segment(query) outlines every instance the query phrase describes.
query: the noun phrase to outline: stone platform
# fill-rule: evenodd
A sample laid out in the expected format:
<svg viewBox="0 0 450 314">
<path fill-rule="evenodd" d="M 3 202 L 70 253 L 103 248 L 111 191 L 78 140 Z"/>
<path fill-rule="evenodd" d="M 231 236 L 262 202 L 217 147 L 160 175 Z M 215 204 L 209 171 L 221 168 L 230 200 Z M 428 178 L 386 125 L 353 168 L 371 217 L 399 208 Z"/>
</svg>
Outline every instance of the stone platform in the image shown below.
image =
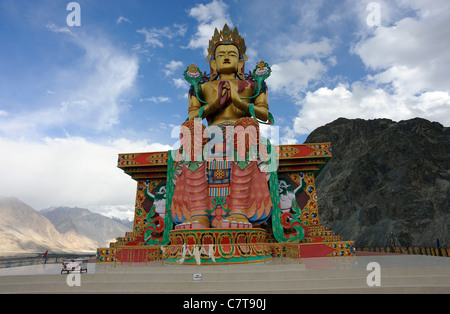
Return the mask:
<svg viewBox="0 0 450 314">
<path fill-rule="evenodd" d="M 339 293 L 364 294 L 395 293 L 405 294 L 418 293 L 450 293 L 450 259 L 445 257 L 402 255 L 391 255 L 387 256 L 364 256 L 302 259 L 299 263 L 287 258 L 275 258 L 264 264 L 193 266 L 166 266 L 161 261 L 145 264 L 94 263 L 88 264 L 88 272 L 81 275 L 80 286 L 67 286 L 67 275 L 60 275 L 61 264 L 54 264 L 27 266 L 0 270 L 0 293 L 56 293 L 60 294 L 73 293 L 113 293 L 194 294 L 198 295 L 211 294 L 267 294 L 328 293 L 332 294 Z M 380 286 L 367 286 L 367 278 L 371 271 L 366 269 L 371 261 L 380 264 Z M 194 280 L 194 274 L 201 274 L 201 280 Z"/>
</svg>

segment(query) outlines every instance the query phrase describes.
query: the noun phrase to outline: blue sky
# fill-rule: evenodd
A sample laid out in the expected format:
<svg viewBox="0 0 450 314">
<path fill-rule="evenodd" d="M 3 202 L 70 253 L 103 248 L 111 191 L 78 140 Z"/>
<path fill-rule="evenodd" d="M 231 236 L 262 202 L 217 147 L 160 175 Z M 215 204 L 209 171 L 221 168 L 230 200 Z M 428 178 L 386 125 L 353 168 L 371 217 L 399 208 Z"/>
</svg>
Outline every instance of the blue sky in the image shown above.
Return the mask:
<svg viewBox="0 0 450 314">
<path fill-rule="evenodd" d="M 274 116 L 279 132 L 279 143 L 302 143 L 311 131 L 340 117 L 369 119 L 388 118 L 397 121 L 417 117 L 421 117 L 450 126 L 450 32 L 450 4 L 448 0 L 362 1 L 358 0 L 264 1 L 251 0 L 243 1 L 154 1 L 140 0 L 128 1 L 80 0 L 81 26 L 71 26 L 66 23 L 68 1 L 54 0 L 0 0 L 0 179 L 0 194 L 18 197 L 37 209 L 60 205 L 85 207 L 104 214 L 132 218 L 134 202 L 135 183 L 116 167 L 117 153 L 166 150 L 176 146 L 176 129 L 187 117 L 187 86 L 182 77 L 185 68 L 193 62 L 204 71 L 208 69 L 205 48 L 216 27 L 237 26 L 247 45 L 247 71 L 252 69 L 262 59 L 270 64 L 273 72 L 268 81 L 270 110 Z M 367 17 L 378 12 L 380 24 L 368 22 Z M 381 10 L 371 11 L 374 4 Z"/>
</svg>

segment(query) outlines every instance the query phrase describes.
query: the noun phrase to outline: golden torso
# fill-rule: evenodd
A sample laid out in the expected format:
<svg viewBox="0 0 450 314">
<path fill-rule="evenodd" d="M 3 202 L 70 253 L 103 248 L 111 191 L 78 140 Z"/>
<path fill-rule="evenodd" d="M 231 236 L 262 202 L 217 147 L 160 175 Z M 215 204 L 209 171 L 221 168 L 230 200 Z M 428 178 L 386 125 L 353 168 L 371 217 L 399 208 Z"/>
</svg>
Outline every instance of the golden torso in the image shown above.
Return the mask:
<svg viewBox="0 0 450 314">
<path fill-rule="evenodd" d="M 267 93 L 263 92 L 255 98 L 251 99 L 244 99 L 253 96 L 252 84 L 246 81 L 237 78 L 240 69 L 243 69 L 244 61 L 239 59 L 239 52 L 236 46 L 232 45 L 219 45 L 216 50 L 215 59 L 210 62 L 211 68 L 216 69 L 219 77 L 201 85 L 203 98 L 206 104 L 201 104 L 195 95 L 191 95 L 189 101 L 189 121 L 199 117 L 199 110 L 204 105 L 202 118 L 207 118 L 210 125 L 215 125 L 225 121 L 236 122 L 239 118 L 251 116 L 248 104 L 253 101 L 256 117 L 264 121 L 267 119 L 268 111 Z"/>
<path fill-rule="evenodd" d="M 269 110 L 267 92 L 261 92 L 256 98 L 246 99 L 241 98 L 250 98 L 253 94 L 252 84 L 247 81 L 242 81 L 238 79 L 228 79 L 232 93 L 235 96 L 230 98 L 229 102 L 221 106 L 218 103 L 219 85 L 221 81 L 220 79 L 208 82 L 201 85 L 203 97 L 202 100 L 207 103 L 202 105 L 195 95 L 190 95 L 189 102 L 189 107 L 188 111 L 189 115 L 189 121 L 199 117 L 199 111 L 202 106 L 204 106 L 204 113 L 201 118 L 207 118 L 210 125 L 215 125 L 227 121 L 234 122 L 243 117 L 249 117 L 250 115 L 248 107 L 248 104 L 253 103 L 255 111 L 256 117 L 262 121 L 266 121 L 268 117 L 268 108 Z M 242 88 L 239 94 L 239 84 Z"/>
<path fill-rule="evenodd" d="M 215 125 L 221 123 L 225 121 L 236 122 L 240 118 L 250 116 L 242 110 L 238 108 L 232 103 L 228 104 L 230 105 L 225 105 L 214 113 L 211 117 L 210 124 Z M 218 98 L 218 94 L 220 79 L 202 84 L 202 91 L 204 98 L 205 102 L 213 102 Z M 251 84 L 247 84 L 246 88 L 238 95 L 242 98 L 251 97 L 253 92 Z M 233 79 L 229 81 L 232 89 L 238 90 L 240 79 Z M 243 99 L 243 101 L 250 104 L 251 100 Z M 245 83 L 241 81 L 241 84 Z"/>
</svg>

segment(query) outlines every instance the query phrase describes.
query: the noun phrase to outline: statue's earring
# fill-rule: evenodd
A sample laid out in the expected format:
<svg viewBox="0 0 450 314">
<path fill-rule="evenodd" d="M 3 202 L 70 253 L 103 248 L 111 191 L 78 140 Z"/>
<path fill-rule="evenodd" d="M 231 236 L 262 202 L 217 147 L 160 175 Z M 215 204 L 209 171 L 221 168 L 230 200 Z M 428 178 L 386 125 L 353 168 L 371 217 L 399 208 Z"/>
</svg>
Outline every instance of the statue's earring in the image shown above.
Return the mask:
<svg viewBox="0 0 450 314">
<path fill-rule="evenodd" d="M 239 60 L 238 70 L 237 74 L 240 80 L 245 80 L 245 64 L 244 60 Z"/>
<path fill-rule="evenodd" d="M 210 72 L 211 70 L 210 81 L 211 81 L 215 80 L 218 76 L 218 74 L 216 66 L 216 62 L 215 60 L 211 60 L 210 63 Z"/>
</svg>

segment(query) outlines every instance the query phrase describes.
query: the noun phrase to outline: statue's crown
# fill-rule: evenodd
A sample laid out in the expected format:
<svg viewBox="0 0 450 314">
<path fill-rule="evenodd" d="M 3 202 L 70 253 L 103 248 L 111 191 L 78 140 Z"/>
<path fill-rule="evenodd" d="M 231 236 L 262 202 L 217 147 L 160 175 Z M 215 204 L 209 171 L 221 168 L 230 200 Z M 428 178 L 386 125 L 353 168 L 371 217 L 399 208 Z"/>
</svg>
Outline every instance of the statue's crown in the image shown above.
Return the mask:
<svg viewBox="0 0 450 314">
<path fill-rule="evenodd" d="M 238 49 L 240 54 L 240 58 L 247 61 L 245 40 L 240 36 L 236 26 L 232 32 L 226 23 L 220 33 L 216 27 L 214 34 L 212 38 L 209 42 L 207 61 L 211 61 L 214 57 L 215 53 L 215 50 L 219 45 L 224 44 L 224 45 L 231 44 L 235 45 Z"/>
</svg>

